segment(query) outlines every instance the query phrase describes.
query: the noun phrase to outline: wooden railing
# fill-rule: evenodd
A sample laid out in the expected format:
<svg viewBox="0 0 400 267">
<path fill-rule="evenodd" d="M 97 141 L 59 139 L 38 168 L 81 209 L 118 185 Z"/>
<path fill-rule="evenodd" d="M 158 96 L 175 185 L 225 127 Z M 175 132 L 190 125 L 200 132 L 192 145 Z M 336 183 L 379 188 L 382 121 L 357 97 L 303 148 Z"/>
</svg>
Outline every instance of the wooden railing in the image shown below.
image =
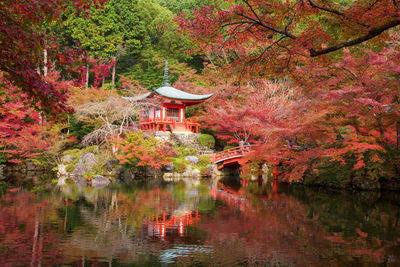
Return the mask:
<svg viewBox="0 0 400 267">
<path fill-rule="evenodd" d="M 240 157 L 250 152 L 254 147 L 254 145 L 243 145 L 245 146 L 240 146 L 232 148 L 213 154 L 212 159 L 211 157 L 212 162 L 217 163 L 231 158 Z"/>
<path fill-rule="evenodd" d="M 171 130 L 176 129 L 178 125 L 180 125 L 193 132 L 197 133 L 199 130 L 200 124 L 197 122 L 193 120 L 189 119 L 185 119 L 181 122 L 177 122 L 172 118 L 163 119 L 158 117 L 154 118 L 149 118 L 142 120 L 138 121 L 142 129 L 157 131 L 161 130 L 166 131 L 167 125 L 170 126 Z"/>
</svg>

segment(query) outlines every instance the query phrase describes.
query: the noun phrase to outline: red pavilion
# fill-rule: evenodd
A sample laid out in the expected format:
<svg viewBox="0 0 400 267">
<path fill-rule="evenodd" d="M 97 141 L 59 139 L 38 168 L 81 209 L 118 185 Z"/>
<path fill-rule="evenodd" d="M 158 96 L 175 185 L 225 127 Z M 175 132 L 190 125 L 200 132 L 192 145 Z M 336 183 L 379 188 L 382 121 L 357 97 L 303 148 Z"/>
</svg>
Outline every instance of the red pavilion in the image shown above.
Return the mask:
<svg viewBox="0 0 400 267">
<path fill-rule="evenodd" d="M 185 118 L 185 109 L 186 107 L 199 104 L 210 98 L 214 94 L 198 95 L 185 92 L 172 87 L 169 83 L 168 78 L 168 62 L 166 62 L 164 76 L 164 82 L 161 87 L 143 95 L 139 96 L 136 100 L 144 100 L 144 99 L 156 97 L 160 99 L 160 106 L 156 107 L 152 107 L 141 111 L 139 121 L 140 128 L 142 129 L 154 131 L 177 131 L 182 132 L 189 131 L 197 134 L 199 131 L 200 124 L 193 120 Z"/>
</svg>

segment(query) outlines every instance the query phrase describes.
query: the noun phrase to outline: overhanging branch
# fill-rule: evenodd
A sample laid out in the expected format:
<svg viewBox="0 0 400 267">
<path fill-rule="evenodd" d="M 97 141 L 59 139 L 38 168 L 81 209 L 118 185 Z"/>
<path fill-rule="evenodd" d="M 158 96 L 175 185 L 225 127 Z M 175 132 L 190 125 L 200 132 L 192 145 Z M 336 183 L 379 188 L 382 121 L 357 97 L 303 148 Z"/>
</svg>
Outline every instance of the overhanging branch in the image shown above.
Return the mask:
<svg viewBox="0 0 400 267">
<path fill-rule="evenodd" d="M 320 50 L 310 49 L 310 57 L 314 57 L 332 52 L 347 47 L 362 43 L 371 39 L 379 35 L 385 31 L 389 29 L 397 26 L 400 25 L 400 19 L 399 19 L 387 23 L 379 27 L 371 29 L 367 34 L 358 38 L 345 42 Z"/>
</svg>

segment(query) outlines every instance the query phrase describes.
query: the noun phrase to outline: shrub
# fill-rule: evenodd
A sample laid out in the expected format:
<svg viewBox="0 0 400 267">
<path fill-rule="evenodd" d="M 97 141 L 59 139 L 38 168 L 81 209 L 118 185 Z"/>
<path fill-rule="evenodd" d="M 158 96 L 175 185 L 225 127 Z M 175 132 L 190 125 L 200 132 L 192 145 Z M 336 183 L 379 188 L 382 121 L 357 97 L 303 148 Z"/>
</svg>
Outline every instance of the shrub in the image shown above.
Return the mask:
<svg viewBox="0 0 400 267">
<path fill-rule="evenodd" d="M 200 175 L 206 177 L 210 177 L 211 175 L 212 174 L 210 169 L 208 168 L 204 168 L 200 170 Z"/>
<path fill-rule="evenodd" d="M 187 156 L 198 155 L 198 153 L 199 153 L 197 149 L 193 147 L 185 147 L 181 146 L 183 147 L 175 147 L 178 153 L 177 152 L 177 157 L 181 158 L 185 158 Z"/>
<path fill-rule="evenodd" d="M 66 166 L 65 170 L 69 173 L 74 171 L 75 169 L 75 168 L 74 164 L 70 164 Z"/>
<path fill-rule="evenodd" d="M 207 165 L 211 164 L 211 161 L 209 156 L 201 156 L 199 159 L 198 165 L 204 166 L 208 166 Z"/>
<path fill-rule="evenodd" d="M 121 162 L 119 163 L 134 166 L 148 166 L 158 170 L 161 166 L 169 164 L 171 159 L 176 153 L 174 149 L 167 144 L 160 141 L 153 136 L 146 138 L 143 133 L 144 132 L 138 131 L 140 132 L 132 132 L 127 134 L 125 139 L 118 142 L 119 153 L 115 157 Z"/>
<path fill-rule="evenodd" d="M 185 162 L 181 160 L 177 159 L 173 161 L 175 172 L 182 173 L 184 173 L 186 170 L 187 163 L 186 165 Z"/>
<path fill-rule="evenodd" d="M 215 140 L 213 136 L 209 134 L 202 134 L 198 137 L 198 141 L 202 146 L 207 147 L 211 149 L 213 149 L 215 145 Z"/>
</svg>

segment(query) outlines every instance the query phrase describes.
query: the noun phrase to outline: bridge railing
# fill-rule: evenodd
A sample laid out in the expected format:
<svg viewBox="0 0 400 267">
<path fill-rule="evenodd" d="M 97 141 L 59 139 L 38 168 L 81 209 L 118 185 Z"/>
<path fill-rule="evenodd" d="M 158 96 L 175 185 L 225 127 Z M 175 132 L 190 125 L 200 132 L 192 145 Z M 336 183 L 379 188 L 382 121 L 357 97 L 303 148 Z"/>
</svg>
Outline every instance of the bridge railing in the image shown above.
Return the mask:
<svg viewBox="0 0 400 267">
<path fill-rule="evenodd" d="M 212 159 L 213 163 L 221 161 L 225 159 L 242 156 L 248 153 L 253 149 L 255 145 L 243 145 L 245 146 L 240 146 L 232 148 L 213 154 Z"/>
</svg>

